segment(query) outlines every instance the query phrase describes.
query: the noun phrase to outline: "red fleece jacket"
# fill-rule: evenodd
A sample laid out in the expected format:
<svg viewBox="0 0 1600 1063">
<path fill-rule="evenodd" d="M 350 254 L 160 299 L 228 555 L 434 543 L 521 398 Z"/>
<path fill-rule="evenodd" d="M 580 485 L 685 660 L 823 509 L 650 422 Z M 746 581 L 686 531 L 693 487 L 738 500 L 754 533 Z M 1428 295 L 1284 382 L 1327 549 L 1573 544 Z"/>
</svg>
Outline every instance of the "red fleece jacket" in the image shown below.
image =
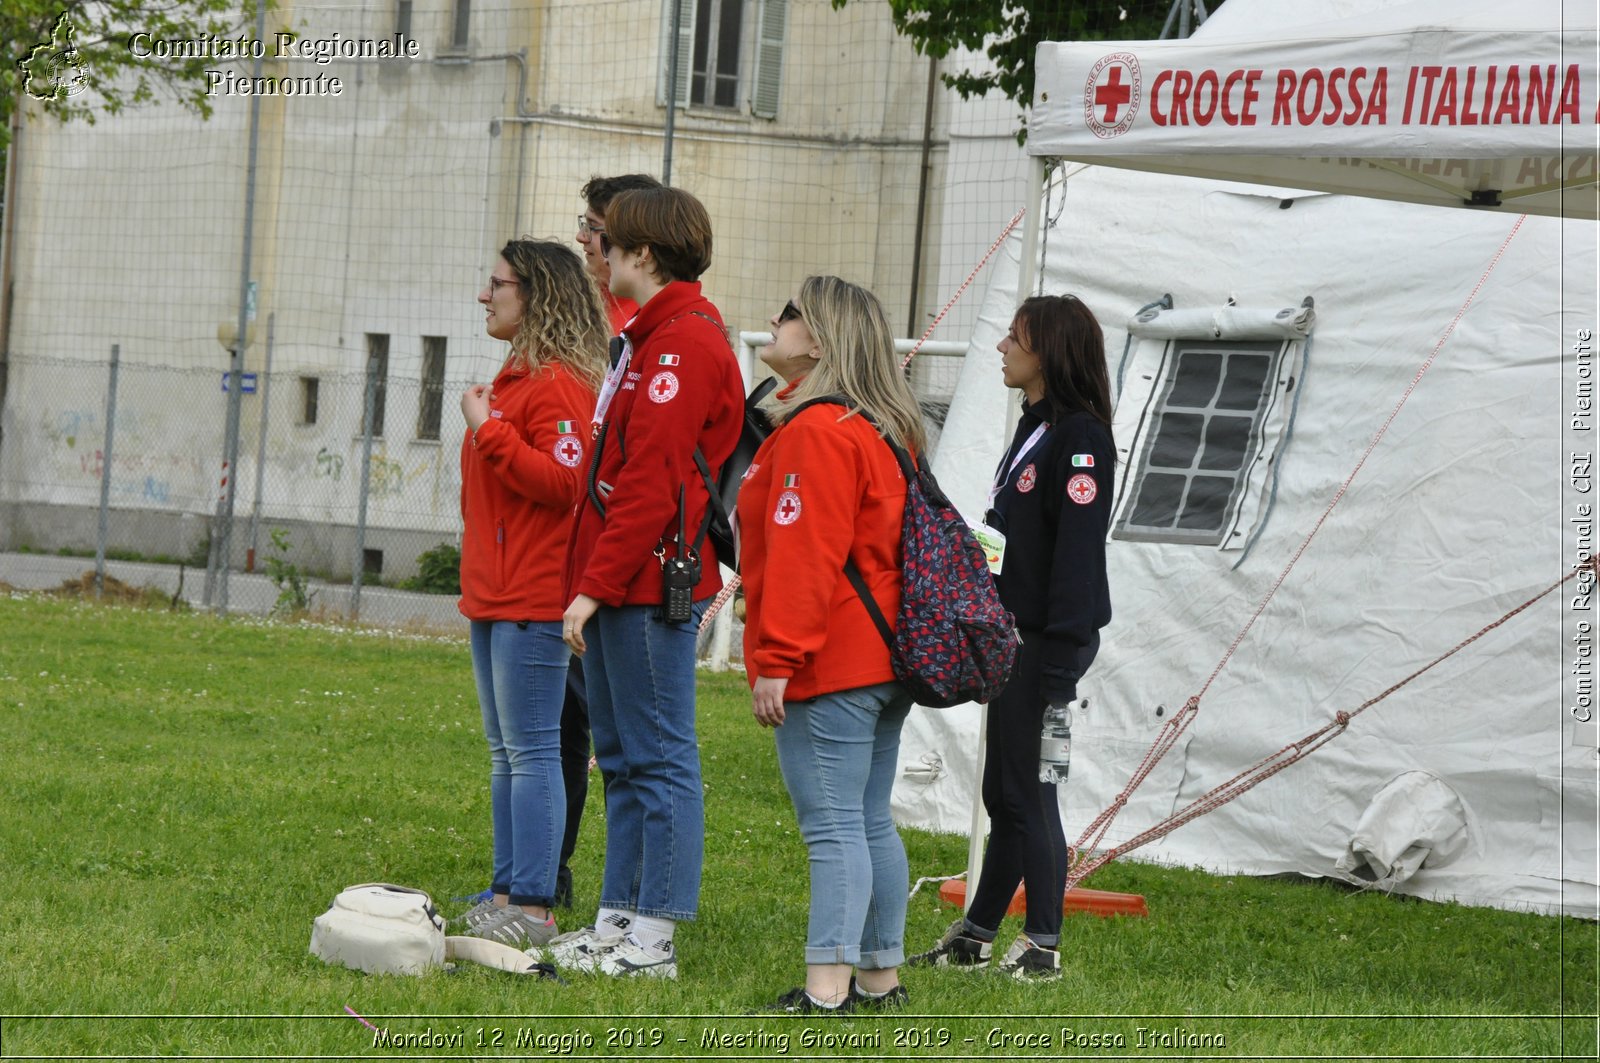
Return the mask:
<svg viewBox="0 0 1600 1063">
<path fill-rule="evenodd" d="M 581 494 L 595 392 L 562 365 L 544 365 L 534 372 L 504 368 L 493 383 L 490 418 L 464 438 L 461 452 L 463 533 L 459 611 L 472 620 L 551 621 L 560 619 L 568 600 L 562 599 L 562 561 L 573 518 L 574 504 Z"/>
<path fill-rule="evenodd" d="M 893 453 L 866 419 L 854 415 L 841 420 L 845 407 L 820 403 L 791 418 L 764 442 L 739 493 L 738 511 L 742 574 L 746 603 L 744 642 L 747 676 L 752 686 L 758 677 L 789 677 L 784 699 L 795 700 L 893 680 L 888 649 L 842 569 L 847 556 L 853 559 L 883 613 L 892 623 L 899 609 L 902 564 L 901 535 L 906 485 Z"/>
<path fill-rule="evenodd" d="M 653 552 L 677 534 L 680 485 L 685 493 L 685 520 L 691 540 L 697 532 L 709 498 L 692 456 L 698 445 L 714 474 L 734 450 L 743 420 L 744 395 L 741 375 L 717 309 L 702 296 L 698 282 L 671 283 L 642 306 L 624 335 L 632 350 L 624 379 L 607 411 L 599 452 L 589 463 L 586 492 L 572 530 L 567 559 L 564 596 L 568 602 L 581 593 L 610 606 L 661 603 L 661 567 Z M 714 551 L 708 539 L 701 547 L 702 577 L 693 594 L 696 601 L 714 594 L 722 587 Z M 596 506 L 591 493 L 601 496 L 606 515 Z"/>
</svg>

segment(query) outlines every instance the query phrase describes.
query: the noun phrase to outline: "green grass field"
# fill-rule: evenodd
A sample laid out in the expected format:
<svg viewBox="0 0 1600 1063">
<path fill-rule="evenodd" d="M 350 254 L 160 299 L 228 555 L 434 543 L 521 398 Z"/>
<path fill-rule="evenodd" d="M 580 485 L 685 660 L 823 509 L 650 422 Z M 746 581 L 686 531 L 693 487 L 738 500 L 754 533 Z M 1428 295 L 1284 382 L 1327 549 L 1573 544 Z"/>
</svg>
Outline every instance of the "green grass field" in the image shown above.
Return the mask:
<svg viewBox="0 0 1600 1063">
<path fill-rule="evenodd" d="M 403 1058 L 1021 1058 L 1595 1058 L 1597 929 L 1592 923 L 1351 893 L 1324 884 L 1234 878 L 1122 862 L 1088 884 L 1147 895 L 1150 919 L 1071 918 L 1064 932 L 1064 979 L 1041 986 L 953 970 L 906 972 L 913 1008 L 904 1015 L 831 1019 L 744 1016 L 802 980 L 807 866 L 768 735 L 751 722 L 742 676 L 703 675 L 699 706 L 706 788 L 707 844 L 701 919 L 679 931 L 680 981 L 631 983 L 576 977 L 564 986 L 475 969 L 416 978 L 372 977 L 325 966 L 307 953 L 311 921 L 343 885 L 381 879 L 428 889 L 449 915 L 487 881 L 489 820 L 486 763 L 465 643 L 323 627 L 298 627 L 17 596 L 0 599 L 0 974 L 0 1056 L 199 1056 Z M 605 820 L 597 786 L 593 788 L 576 866 L 578 909 L 557 912 L 567 930 L 593 917 Z M 913 877 L 953 873 L 965 865 L 966 839 L 905 831 Z M 929 945 L 954 915 L 925 890 L 912 900 L 907 939 L 913 948 Z"/>
</svg>

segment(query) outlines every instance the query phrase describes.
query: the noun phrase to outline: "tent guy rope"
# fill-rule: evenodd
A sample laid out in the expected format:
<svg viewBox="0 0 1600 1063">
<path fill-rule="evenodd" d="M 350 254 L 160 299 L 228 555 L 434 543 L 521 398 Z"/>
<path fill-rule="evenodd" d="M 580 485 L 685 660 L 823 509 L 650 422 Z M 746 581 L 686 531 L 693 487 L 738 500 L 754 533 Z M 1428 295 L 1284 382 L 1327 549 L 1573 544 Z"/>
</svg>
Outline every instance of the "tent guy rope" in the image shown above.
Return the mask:
<svg viewBox="0 0 1600 1063">
<path fill-rule="evenodd" d="M 1200 700 L 1228 663 L 1348 490 L 1478 296 L 1526 219 L 1526 214 L 1518 217 L 1450 322 L 1337 491 L 1200 688 L 1165 725 L 1118 796 L 1088 826 L 1075 844 L 1074 870 L 1069 873 L 1069 888 L 1114 856 L 1101 854 L 1084 865 L 1080 854 L 1096 849 L 1132 793 L 1139 787 L 1198 715 Z M 1323 739 L 1279 763 L 1283 750 L 1221 786 L 1181 812 L 1108 853 L 1119 854 L 1162 835 L 1253 787 L 1322 744 Z M 1384 693 L 1378 700 L 1411 680 L 1420 671 Z M 1488 630 L 1521 611 L 1526 605 L 1495 622 Z M 1314 735 L 1289 748 L 1298 748 L 1311 741 Z"/>
<path fill-rule="evenodd" d="M 1262 760 L 1121 845 L 1085 857 L 1082 839 L 1069 856 L 1072 861 L 1066 884 L 1067 891 L 1108 862 L 1166 834 L 1241 795 L 1330 742 L 1345 732 L 1353 719 L 1558 589 L 1584 571 L 1600 575 L 1600 559 L 1590 558 L 1538 593 L 1472 634 L 1409 675 L 1368 699 L 1352 710 L 1336 712 L 1331 722 Z M 1120 809 L 1132 787 L 1121 793 L 1112 807 Z M 1191 698 L 1185 710 L 1198 705 L 1198 698 Z"/>
</svg>

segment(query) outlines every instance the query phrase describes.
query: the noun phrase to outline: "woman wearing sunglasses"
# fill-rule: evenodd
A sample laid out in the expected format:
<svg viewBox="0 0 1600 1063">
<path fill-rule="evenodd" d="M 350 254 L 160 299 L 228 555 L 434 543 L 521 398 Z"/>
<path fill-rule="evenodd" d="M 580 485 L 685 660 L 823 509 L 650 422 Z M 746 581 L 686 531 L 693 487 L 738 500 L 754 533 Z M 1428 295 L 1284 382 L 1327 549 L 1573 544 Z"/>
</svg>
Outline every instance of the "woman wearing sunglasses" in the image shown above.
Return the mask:
<svg viewBox="0 0 1600 1063">
<path fill-rule="evenodd" d="M 798 297 L 773 319 L 774 339 L 761 357 L 789 382 L 771 412 L 777 427 L 757 453 L 738 500 L 742 572 L 746 597 L 745 658 L 756 722 L 774 729 L 778 759 L 810 856 L 810 911 L 805 952 L 806 982 L 776 1002 L 773 1010 L 822 1013 L 904 1005 L 907 996 L 899 981 L 908 890 L 907 858 L 888 809 L 900 737 L 911 700 L 894 678 L 887 648 L 843 569 L 852 560 L 885 616 L 897 615 L 901 582 L 901 526 L 907 485 L 886 438 L 918 455 L 925 444 L 919 409 L 901 370 L 881 302 L 869 291 L 834 277 L 813 277 L 803 282 Z"/>
<path fill-rule="evenodd" d="M 460 611 L 469 619 L 474 674 L 490 751 L 493 846 L 492 895 L 463 917 L 469 932 L 520 947 L 546 944 L 557 932 L 551 913 L 565 819 L 565 796 L 558 745 L 570 654 L 561 638 L 561 557 L 580 490 L 587 435 L 577 428 L 588 415 L 604 370 L 608 331 L 598 291 L 575 252 L 555 242 L 520 239 L 506 243 L 478 300 L 485 308 L 487 334 L 510 344 L 510 351 L 492 385 L 473 385 L 462 395 L 461 408 L 469 429 L 461 449 L 463 532 Z"/>
</svg>

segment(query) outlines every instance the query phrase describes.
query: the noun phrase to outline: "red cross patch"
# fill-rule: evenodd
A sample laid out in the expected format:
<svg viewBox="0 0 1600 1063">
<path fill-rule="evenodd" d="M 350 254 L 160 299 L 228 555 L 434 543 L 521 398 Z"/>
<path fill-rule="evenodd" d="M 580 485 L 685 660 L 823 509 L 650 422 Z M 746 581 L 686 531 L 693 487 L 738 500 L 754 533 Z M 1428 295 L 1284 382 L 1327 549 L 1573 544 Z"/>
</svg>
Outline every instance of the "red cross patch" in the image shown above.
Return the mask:
<svg viewBox="0 0 1600 1063">
<path fill-rule="evenodd" d="M 1030 463 L 1023 470 L 1018 478 L 1016 486 L 1019 493 L 1027 493 L 1034 489 L 1037 477 L 1036 465 Z"/>
<path fill-rule="evenodd" d="M 801 511 L 801 500 L 797 492 L 792 490 L 786 490 L 780 496 L 775 509 L 773 519 L 777 524 L 784 525 L 792 524 L 799 518 Z"/>
<path fill-rule="evenodd" d="M 567 467 L 577 467 L 582 460 L 583 449 L 577 435 L 567 434 L 561 436 L 553 447 L 553 453 L 558 462 Z"/>
<path fill-rule="evenodd" d="M 1087 127 L 1100 139 L 1110 139 L 1127 132 L 1134 122 L 1141 99 L 1141 78 L 1139 62 L 1132 53 L 1112 53 L 1101 58 L 1092 68 L 1085 85 L 1084 100 L 1084 116 Z"/>
<path fill-rule="evenodd" d="M 1085 505 L 1093 502 L 1097 495 L 1097 484 L 1092 476 L 1080 473 L 1071 477 L 1066 488 L 1067 495 L 1074 503 Z"/>
<path fill-rule="evenodd" d="M 650 400 L 657 403 L 664 403 L 670 401 L 679 392 L 679 381 L 675 374 L 669 371 L 663 371 L 654 376 L 648 386 L 647 393 Z"/>
</svg>

